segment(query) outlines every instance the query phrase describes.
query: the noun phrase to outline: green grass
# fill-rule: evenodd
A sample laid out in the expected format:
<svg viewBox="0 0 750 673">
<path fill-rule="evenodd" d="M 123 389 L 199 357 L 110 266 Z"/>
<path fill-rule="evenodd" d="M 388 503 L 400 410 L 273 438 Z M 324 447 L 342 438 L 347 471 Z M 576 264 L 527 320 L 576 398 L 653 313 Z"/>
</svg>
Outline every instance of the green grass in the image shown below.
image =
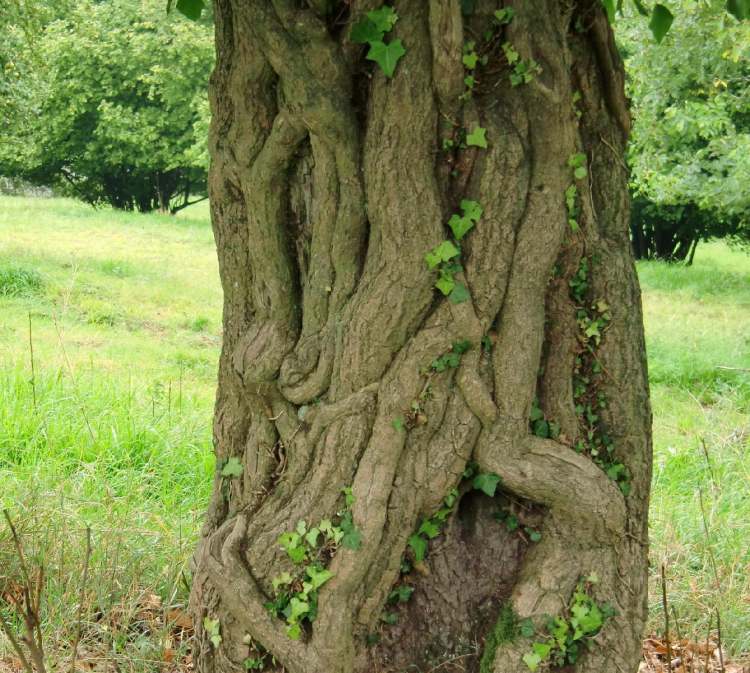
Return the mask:
<svg viewBox="0 0 750 673">
<path fill-rule="evenodd" d="M 12 510 L 33 557 L 45 559 L 47 570 L 45 629 L 51 648 L 65 648 L 75 623 L 87 525 L 92 531 L 93 546 L 83 648 L 139 673 L 156 669 L 168 628 L 149 634 L 143 627 L 143 605 L 151 593 L 159 595 L 165 607 L 183 605 L 187 594 L 182 581 L 210 492 L 213 466 L 209 440 L 220 335 L 221 294 L 213 240 L 204 204 L 173 217 L 95 210 L 67 199 L 0 198 L 0 504 Z M 677 612 L 683 635 L 704 639 L 706 620 L 716 604 L 721 608 L 724 640 L 734 653 L 750 651 L 750 376 L 750 256 L 721 244 L 700 245 L 693 268 L 643 262 L 638 268 L 643 288 L 654 414 L 655 455 L 651 526 L 652 551 L 651 629 L 661 629 L 658 567 L 667 564 L 670 599 Z M 12 573 L 12 556 L 6 529 L 0 527 L 0 576 Z M 33 386 L 29 345 L 29 315 L 34 353 Z M 705 536 L 700 501 L 702 493 L 709 534 Z M 712 566 L 711 552 L 716 560 L 718 587 Z"/>
<path fill-rule="evenodd" d="M 693 268 L 648 262 L 638 265 L 644 296 L 645 318 L 654 421 L 654 477 L 650 519 L 652 578 L 650 596 L 653 630 L 662 629 L 662 621 L 658 572 L 662 562 L 666 564 L 670 600 L 675 609 L 684 634 L 704 639 L 708 618 L 717 605 L 721 610 L 723 638 L 733 653 L 750 652 L 750 328 L 750 255 L 718 243 L 699 246 Z M 712 554 L 717 565 L 714 575 Z"/>
</svg>

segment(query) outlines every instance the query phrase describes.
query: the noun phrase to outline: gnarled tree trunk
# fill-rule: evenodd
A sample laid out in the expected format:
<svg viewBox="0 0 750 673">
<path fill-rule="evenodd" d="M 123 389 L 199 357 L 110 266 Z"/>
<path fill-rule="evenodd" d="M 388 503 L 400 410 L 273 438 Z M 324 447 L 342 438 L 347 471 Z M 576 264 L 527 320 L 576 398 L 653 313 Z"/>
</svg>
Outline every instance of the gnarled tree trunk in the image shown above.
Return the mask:
<svg viewBox="0 0 750 673">
<path fill-rule="evenodd" d="M 351 26 L 380 1 L 216 0 L 217 65 L 213 76 L 210 195 L 224 294 L 224 340 L 215 417 L 217 468 L 214 494 L 196 557 L 192 604 L 197 616 L 196 665 L 200 673 L 229 673 L 251 665 L 297 673 L 339 673 L 379 671 L 525 671 L 524 655 L 544 636 L 547 616 L 565 615 L 580 578 L 599 577 L 586 591 L 616 611 L 569 671 L 635 671 L 646 609 L 647 515 L 650 474 L 650 416 L 639 291 L 628 238 L 627 173 L 621 158 L 629 122 L 623 90 L 623 71 L 599 0 L 515 0 L 513 20 L 496 21 L 497 0 L 394 0 L 399 19 L 385 40 L 400 39 L 407 52 L 388 79 L 349 38 Z M 317 558 L 334 575 L 317 591 L 317 616 L 303 622 L 299 639 L 291 639 L 283 615 L 264 606 L 278 595 L 272 579 L 298 570 L 276 540 L 300 522 L 337 521 L 350 510 L 362 545 L 330 545 Z M 483 215 L 461 242 L 461 267 L 453 275 L 469 289 L 469 300 L 455 303 L 434 288 L 438 273 L 424 262 L 426 253 L 451 236 L 446 223 L 464 198 L 480 203 Z M 445 521 L 420 562 L 408 538 L 442 508 Z M 470 39 L 479 55 L 470 96 L 462 56 Z M 501 477 L 494 498 L 472 487 L 471 473 Z M 536 74 L 513 86 L 514 60 L 506 42 Z M 486 129 L 487 148 L 468 146 L 461 139 L 477 126 Z M 398 585 L 415 589 L 407 602 L 387 605 L 390 593 Z M 531 618 L 536 634 L 502 626 Z M 443 498 L 457 488 L 457 503 Z M 341 494 L 351 486 L 354 504 Z"/>
</svg>

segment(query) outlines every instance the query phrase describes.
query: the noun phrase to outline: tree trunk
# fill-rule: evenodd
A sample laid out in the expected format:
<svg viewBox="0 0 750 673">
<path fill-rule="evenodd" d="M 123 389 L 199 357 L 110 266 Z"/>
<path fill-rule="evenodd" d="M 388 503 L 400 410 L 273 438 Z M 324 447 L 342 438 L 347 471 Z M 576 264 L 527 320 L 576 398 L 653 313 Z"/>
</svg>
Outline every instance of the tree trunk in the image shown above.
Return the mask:
<svg viewBox="0 0 750 673">
<path fill-rule="evenodd" d="M 401 40 L 406 50 L 391 79 L 365 57 L 368 48 L 349 42 L 350 28 L 379 1 L 214 0 L 218 60 L 212 80 L 211 208 L 224 292 L 224 336 L 214 428 L 217 462 L 214 493 L 195 560 L 192 601 L 197 627 L 194 659 L 199 673 L 229 673 L 255 666 L 292 673 L 340 673 L 380 671 L 527 671 L 523 657 L 546 638 L 548 616 L 567 618 L 578 582 L 599 605 L 610 603 L 616 611 L 567 671 L 636 671 L 646 610 L 647 520 L 651 453 L 649 404 L 639 290 L 628 237 L 629 205 L 623 153 L 629 121 L 623 90 L 623 71 L 599 0 L 517 0 L 509 24 L 493 19 L 498 1 L 395 0 L 399 20 L 384 41 Z M 355 537 L 347 542 L 298 543 L 332 578 L 309 594 L 311 612 L 294 618 L 266 605 L 284 594 L 302 593 L 310 558 L 295 565 L 277 540 L 303 520 L 309 528 L 327 520 Z M 452 236 L 446 223 L 464 198 L 480 203 L 483 215 L 460 243 L 460 268 L 448 271 L 471 295 L 443 297 L 424 255 Z M 473 39 L 478 55 L 473 92 L 466 94 L 464 44 Z M 517 65 L 505 42 L 539 73 L 513 86 Z M 466 146 L 465 133 L 485 128 L 488 147 Z M 422 560 L 413 533 L 429 546 Z M 565 201 L 569 186 L 576 185 L 573 205 Z M 283 572 L 297 578 L 285 586 Z"/>
</svg>

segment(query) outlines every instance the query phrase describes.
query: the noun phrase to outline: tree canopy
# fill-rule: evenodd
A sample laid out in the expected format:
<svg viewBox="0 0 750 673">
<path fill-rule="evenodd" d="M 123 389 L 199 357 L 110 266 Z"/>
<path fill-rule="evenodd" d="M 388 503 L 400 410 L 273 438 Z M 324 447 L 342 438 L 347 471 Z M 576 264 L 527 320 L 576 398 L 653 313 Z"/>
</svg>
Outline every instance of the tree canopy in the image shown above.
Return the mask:
<svg viewBox="0 0 750 673">
<path fill-rule="evenodd" d="M 209 25 L 192 25 L 164 13 L 164 4 L 154 0 L 115 0 L 105 3 L 77 0 L 51 22 L 37 21 L 25 30 L 18 21 L 8 23 L 5 31 L 15 42 L 2 58 L 5 71 L 2 94 L 5 142 L 0 150 L 0 173 L 24 177 L 35 182 L 55 185 L 91 203 L 107 202 L 118 208 L 143 210 L 174 209 L 187 202 L 189 195 L 204 192 L 207 163 L 206 137 L 208 121 L 207 82 L 213 59 L 213 39 Z"/>
<path fill-rule="evenodd" d="M 634 239 L 637 255 L 684 259 L 697 239 L 726 235 L 737 240 L 750 240 L 750 123 L 750 25 L 726 13 L 724 2 L 681 0 L 674 24 L 661 45 L 643 39 L 645 27 L 637 17 L 622 22 L 618 36 L 625 55 L 634 122 L 628 157 L 632 172 L 632 189 L 634 196 Z"/>
</svg>

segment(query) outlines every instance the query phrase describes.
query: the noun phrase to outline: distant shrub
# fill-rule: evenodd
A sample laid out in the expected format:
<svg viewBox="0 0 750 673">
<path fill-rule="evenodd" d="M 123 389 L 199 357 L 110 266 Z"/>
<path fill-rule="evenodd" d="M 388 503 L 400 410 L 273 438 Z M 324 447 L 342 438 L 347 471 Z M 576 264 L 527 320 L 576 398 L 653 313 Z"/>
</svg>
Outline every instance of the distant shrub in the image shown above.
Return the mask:
<svg viewBox="0 0 750 673">
<path fill-rule="evenodd" d="M 43 283 L 41 275 L 35 270 L 12 266 L 0 266 L 0 296 L 26 296 L 41 293 L 43 290 Z"/>
</svg>

